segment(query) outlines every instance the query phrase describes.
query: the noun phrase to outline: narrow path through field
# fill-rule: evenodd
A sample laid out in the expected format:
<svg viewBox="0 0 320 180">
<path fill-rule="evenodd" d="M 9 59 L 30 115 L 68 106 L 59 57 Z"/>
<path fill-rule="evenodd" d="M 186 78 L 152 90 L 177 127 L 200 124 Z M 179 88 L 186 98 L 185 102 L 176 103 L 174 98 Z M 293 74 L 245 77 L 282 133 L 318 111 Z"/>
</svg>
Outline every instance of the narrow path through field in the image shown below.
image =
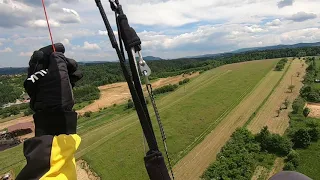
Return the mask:
<svg viewBox="0 0 320 180">
<path fill-rule="evenodd" d="M 217 154 L 225 143 L 230 137 L 236 128 L 243 126 L 250 116 L 257 108 L 267 96 L 271 91 L 274 86 L 280 78 L 281 74 L 273 71 L 270 71 L 260 82 L 254 89 L 240 104 L 227 115 L 225 119 L 220 122 L 217 126 L 210 134 L 205 137 L 203 141 L 194 148 L 182 159 L 175 165 L 174 170 L 176 179 L 180 180 L 185 180 L 189 179 L 191 180 L 198 179 L 209 165 L 215 160 Z"/>
<path fill-rule="evenodd" d="M 292 103 L 296 99 L 303 84 L 302 83 L 303 77 L 305 73 L 305 68 L 301 65 L 305 62 L 301 62 L 298 60 L 294 60 L 278 86 L 258 113 L 248 126 L 248 129 L 254 133 L 258 133 L 264 126 L 268 126 L 269 130 L 274 133 L 283 134 L 289 125 L 289 119 L 288 114 L 292 111 L 291 104 L 288 109 L 283 109 L 278 118 L 276 110 L 279 110 L 286 98 Z M 293 84 L 295 87 L 292 93 L 288 90 L 288 87 L 291 83 L 291 79 Z M 299 77 L 297 77 L 297 72 L 301 73 Z"/>
</svg>

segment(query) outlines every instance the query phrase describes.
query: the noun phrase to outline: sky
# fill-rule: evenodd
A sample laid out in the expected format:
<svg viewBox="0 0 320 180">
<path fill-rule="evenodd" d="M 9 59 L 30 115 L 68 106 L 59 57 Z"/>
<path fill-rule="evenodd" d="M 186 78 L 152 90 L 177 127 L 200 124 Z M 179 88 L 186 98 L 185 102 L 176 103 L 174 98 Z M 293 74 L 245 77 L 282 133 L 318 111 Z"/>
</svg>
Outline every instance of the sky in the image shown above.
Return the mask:
<svg viewBox="0 0 320 180">
<path fill-rule="evenodd" d="M 249 47 L 259 47 L 272 45 L 316 42 L 320 42 L 320 15 L 319 10 L 320 0 L 119 0 L 123 7 L 123 11 L 127 14 L 130 24 L 137 32 L 142 41 L 142 52 L 143 56 L 151 55 L 167 59 L 197 55 L 226 52 Z M 117 61 L 117 56 L 109 41 L 104 25 L 94 0 L 45 0 L 54 42 L 62 42 L 66 48 L 66 56 L 81 61 Z M 50 44 L 49 35 L 42 7 L 41 0 L 0 0 L 0 67 L 26 67 L 33 51 Z M 108 0 L 102 0 L 109 20 L 116 33 L 114 13 L 110 9 Z"/>
</svg>

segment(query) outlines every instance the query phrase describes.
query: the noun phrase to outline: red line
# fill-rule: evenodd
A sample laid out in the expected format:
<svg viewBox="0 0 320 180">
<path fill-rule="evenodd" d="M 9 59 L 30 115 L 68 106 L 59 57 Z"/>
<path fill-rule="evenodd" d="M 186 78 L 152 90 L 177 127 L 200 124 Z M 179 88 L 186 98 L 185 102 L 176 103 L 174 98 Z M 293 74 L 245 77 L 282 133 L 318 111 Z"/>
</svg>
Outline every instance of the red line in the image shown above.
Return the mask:
<svg viewBox="0 0 320 180">
<path fill-rule="evenodd" d="M 47 23 L 48 28 L 51 41 L 53 50 L 53 52 L 56 52 L 55 45 L 54 47 L 53 39 L 50 27 L 47 14 L 45 5 L 44 0 L 42 0 L 42 3 L 45 15 Z"/>
</svg>

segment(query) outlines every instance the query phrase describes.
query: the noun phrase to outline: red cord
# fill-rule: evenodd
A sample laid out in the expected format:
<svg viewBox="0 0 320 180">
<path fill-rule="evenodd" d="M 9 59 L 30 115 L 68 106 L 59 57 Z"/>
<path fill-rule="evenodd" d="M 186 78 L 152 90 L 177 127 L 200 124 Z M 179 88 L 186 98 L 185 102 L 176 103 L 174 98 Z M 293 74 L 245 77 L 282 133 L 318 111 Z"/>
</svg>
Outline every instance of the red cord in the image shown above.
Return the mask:
<svg viewBox="0 0 320 180">
<path fill-rule="evenodd" d="M 56 51 L 54 44 L 52 35 L 49 23 L 47 14 L 45 5 L 44 0 L 42 0 L 42 3 L 45 15 L 47 23 L 48 28 L 51 41 L 53 50 L 53 52 L 57 52 Z"/>
</svg>

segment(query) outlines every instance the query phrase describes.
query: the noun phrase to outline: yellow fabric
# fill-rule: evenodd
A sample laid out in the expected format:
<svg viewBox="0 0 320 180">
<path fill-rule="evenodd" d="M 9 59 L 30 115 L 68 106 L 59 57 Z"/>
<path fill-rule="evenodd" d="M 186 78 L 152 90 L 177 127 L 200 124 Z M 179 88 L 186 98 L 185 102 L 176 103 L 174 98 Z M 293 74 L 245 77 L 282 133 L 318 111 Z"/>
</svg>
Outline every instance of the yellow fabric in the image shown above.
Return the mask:
<svg viewBox="0 0 320 180">
<path fill-rule="evenodd" d="M 81 139 L 78 135 L 74 134 L 75 135 L 63 135 L 55 136 L 53 139 L 51 152 L 50 163 L 50 170 L 39 180 L 75 180 L 77 179 L 76 172 L 76 165 L 74 156 L 75 152 L 79 146 L 81 141 Z"/>
</svg>

